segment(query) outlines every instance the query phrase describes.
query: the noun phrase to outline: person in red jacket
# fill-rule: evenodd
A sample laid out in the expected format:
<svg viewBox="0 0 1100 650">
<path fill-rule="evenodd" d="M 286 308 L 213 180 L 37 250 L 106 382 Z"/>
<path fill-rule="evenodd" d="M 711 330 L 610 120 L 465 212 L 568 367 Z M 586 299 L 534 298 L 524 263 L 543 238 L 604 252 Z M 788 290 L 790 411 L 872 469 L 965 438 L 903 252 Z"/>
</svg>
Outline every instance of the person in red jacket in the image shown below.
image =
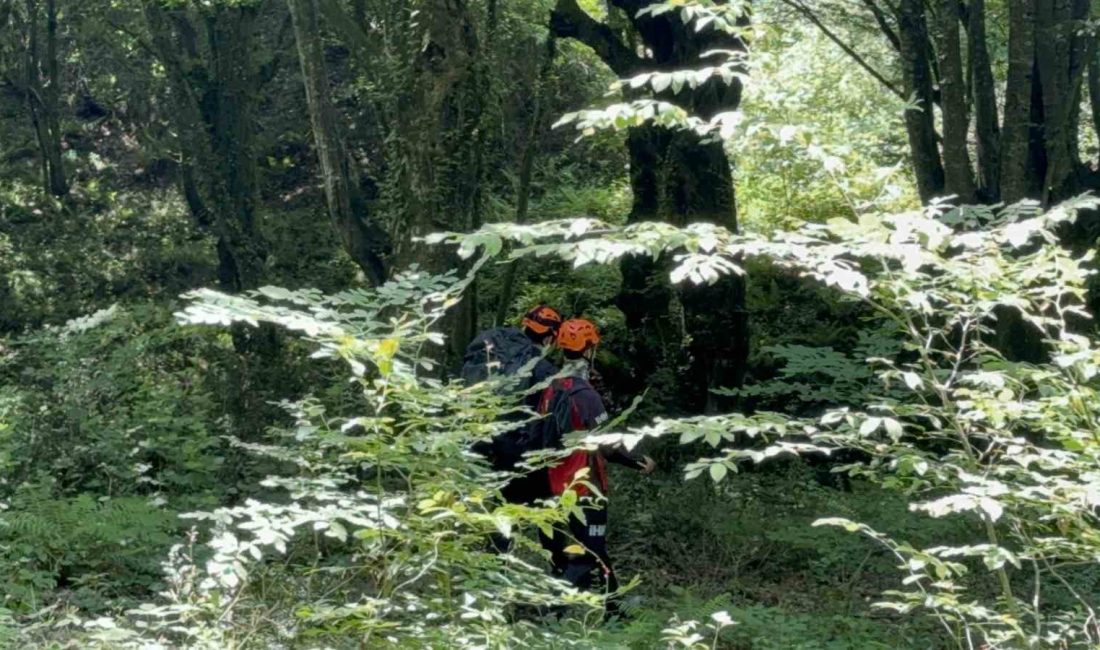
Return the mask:
<svg viewBox="0 0 1100 650">
<path fill-rule="evenodd" d="M 561 496 L 568 488 L 575 491 L 584 510 L 584 521 L 570 516 L 567 531 L 556 530 L 552 538 L 542 537 L 543 546 L 550 550 L 554 572 L 582 590 L 600 586 L 609 594 L 618 590 L 618 584 L 606 545 L 608 480 L 606 462 L 611 461 L 649 474 L 656 466 L 650 457 L 634 457 L 617 446 L 590 451 L 578 449 L 548 470 L 549 486 L 552 495 Z M 564 436 L 570 432 L 592 430 L 608 420 L 608 415 L 600 396 L 589 381 L 589 374 L 600 338 L 597 328 L 588 320 L 575 319 L 562 322 L 555 341 L 566 359 L 561 376 L 543 391 L 539 405 L 539 413 L 544 415 L 544 445 L 550 448 L 564 448 Z M 597 495 L 576 478 L 578 472 L 585 468 L 589 470 L 583 481 L 594 485 L 601 494 Z"/>
</svg>

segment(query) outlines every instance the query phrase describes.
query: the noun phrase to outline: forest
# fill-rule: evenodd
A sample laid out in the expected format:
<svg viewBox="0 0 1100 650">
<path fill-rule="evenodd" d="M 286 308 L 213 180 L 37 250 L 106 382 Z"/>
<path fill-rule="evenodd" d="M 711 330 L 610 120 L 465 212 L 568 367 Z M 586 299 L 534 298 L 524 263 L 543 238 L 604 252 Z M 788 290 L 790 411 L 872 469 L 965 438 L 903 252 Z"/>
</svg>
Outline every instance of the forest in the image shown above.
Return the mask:
<svg viewBox="0 0 1100 650">
<path fill-rule="evenodd" d="M 0 648 L 164 649 L 540 648 L 699 650 L 1100 649 L 1100 330 L 1090 314 L 1100 308 L 1100 1 L 1068 0 L 0 0 Z"/>
</svg>

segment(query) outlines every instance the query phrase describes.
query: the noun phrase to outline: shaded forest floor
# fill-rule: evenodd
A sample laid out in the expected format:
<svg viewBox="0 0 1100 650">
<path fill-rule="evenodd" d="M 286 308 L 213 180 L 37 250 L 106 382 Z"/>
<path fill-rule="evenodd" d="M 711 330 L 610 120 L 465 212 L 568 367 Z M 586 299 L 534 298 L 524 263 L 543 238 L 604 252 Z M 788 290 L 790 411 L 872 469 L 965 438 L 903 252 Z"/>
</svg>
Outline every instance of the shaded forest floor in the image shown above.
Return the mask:
<svg viewBox="0 0 1100 650">
<path fill-rule="evenodd" d="M 946 544 L 973 535 L 957 522 L 929 521 L 909 513 L 904 499 L 866 483 L 854 482 L 849 493 L 823 484 L 821 473 L 797 460 L 726 478 L 718 487 L 706 481 L 683 482 L 675 469 L 663 471 L 650 480 L 625 472 L 613 477 L 610 540 L 619 572 L 627 579 L 637 574 L 643 581 L 629 601 L 634 618 L 611 636 L 632 647 L 645 647 L 645 639 L 658 638 L 673 611 L 682 618 L 706 619 L 713 611 L 726 610 L 738 624 L 731 635 L 738 647 L 760 649 L 836 650 L 866 648 L 936 648 L 936 627 L 929 621 L 898 617 L 870 606 L 884 590 L 898 586 L 897 559 L 869 541 L 832 528 L 815 528 L 810 525 L 820 517 L 841 516 L 893 531 L 915 543 Z"/>
</svg>

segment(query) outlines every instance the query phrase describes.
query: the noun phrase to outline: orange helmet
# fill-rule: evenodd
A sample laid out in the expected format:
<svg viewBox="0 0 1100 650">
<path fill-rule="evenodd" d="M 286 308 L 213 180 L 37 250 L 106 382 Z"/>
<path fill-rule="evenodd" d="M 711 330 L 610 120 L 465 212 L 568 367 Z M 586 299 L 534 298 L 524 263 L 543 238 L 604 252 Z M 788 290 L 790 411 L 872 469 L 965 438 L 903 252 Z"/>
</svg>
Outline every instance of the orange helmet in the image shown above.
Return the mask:
<svg viewBox="0 0 1100 650">
<path fill-rule="evenodd" d="M 598 330 L 594 324 L 587 320 L 581 319 L 571 319 L 561 324 L 557 334 L 557 346 L 564 350 L 577 353 L 582 353 L 601 342 Z"/>
<path fill-rule="evenodd" d="M 557 331 L 562 322 L 559 312 L 544 304 L 537 306 L 528 312 L 524 317 L 522 321 L 522 326 L 538 334 L 545 334 Z"/>
</svg>

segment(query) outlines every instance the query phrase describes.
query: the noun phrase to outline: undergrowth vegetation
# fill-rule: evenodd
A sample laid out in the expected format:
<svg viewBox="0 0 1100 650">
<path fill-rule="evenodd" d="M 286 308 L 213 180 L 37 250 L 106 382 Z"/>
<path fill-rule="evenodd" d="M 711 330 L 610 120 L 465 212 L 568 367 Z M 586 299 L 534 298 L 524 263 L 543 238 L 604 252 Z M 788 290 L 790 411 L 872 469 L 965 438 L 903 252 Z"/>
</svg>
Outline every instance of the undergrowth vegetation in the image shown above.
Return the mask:
<svg viewBox="0 0 1100 650">
<path fill-rule="evenodd" d="M 1100 648 L 1100 353 L 1095 318 L 1100 116 L 1100 5 L 1021 1 L 657 0 L 0 0 L 0 649 L 390 649 L 857 650 L 870 649 L 1085 650 Z M 526 419 L 515 377 L 469 386 L 456 379 L 469 338 L 543 303 L 596 324 L 602 337 L 594 362 L 609 423 L 568 439 L 569 450 L 535 451 L 514 472 L 496 471 L 473 449 Z M 611 466 L 607 536 L 623 592 L 612 602 L 553 577 L 540 537 L 586 515 L 577 487 L 594 479 L 582 471 L 562 495 L 518 505 L 500 494 L 508 481 L 579 449 L 612 444 L 643 452 L 657 462 L 650 475 Z"/>
<path fill-rule="evenodd" d="M 204 447 L 175 449 L 154 472 L 139 462 L 118 498 L 63 500 L 56 536 L 80 543 L 85 556 L 67 557 L 48 543 L 39 546 L 37 570 L 8 578 L 22 584 L 27 608 L 54 572 L 80 572 L 69 608 L 96 593 L 96 577 L 151 556 L 105 553 L 111 544 L 162 547 L 175 537 L 156 596 L 118 618 L 83 619 L 67 615 L 33 628 L 42 640 L 64 635 L 106 647 L 142 647 L 150 642 L 201 648 L 295 644 L 442 647 L 465 646 L 636 647 L 657 636 L 689 648 L 710 639 L 733 646 L 831 648 L 967 645 L 978 639 L 1004 648 L 1049 643 L 1070 647 L 1095 641 L 1095 432 L 1092 428 L 1096 355 L 1089 338 L 1075 333 L 1087 272 L 1051 240 L 1052 229 L 1096 202 L 1086 200 L 1038 216 L 1028 206 L 978 215 L 982 230 L 953 230 L 943 210 L 888 215 L 854 233 L 848 220 L 768 238 L 734 235 L 712 228 L 600 227 L 600 238 L 583 237 L 595 222 L 553 222 L 533 230 L 496 226 L 457 239 L 466 253 L 501 251 L 504 236 L 519 238 L 519 254 L 609 261 L 629 252 L 679 254 L 678 277 L 702 279 L 747 254 L 781 263 L 864 305 L 869 331 L 846 353 L 792 345 L 769 350 L 786 361 L 779 372 L 799 402 L 766 393 L 766 382 L 738 391 L 789 409 L 620 424 L 575 442 L 581 445 L 612 439 L 649 445 L 670 469 L 683 465 L 687 483 L 669 471 L 651 483 L 625 480 L 613 501 L 620 556 L 642 583 L 627 593 L 628 622 L 600 628 L 596 597 L 556 583 L 542 572 L 535 533 L 558 524 L 577 501 L 568 494 L 534 508 L 496 501 L 494 491 L 507 476 L 492 473 L 467 449 L 497 431 L 512 399 L 489 388 L 434 380 L 437 322 L 471 280 L 409 273 L 372 292 L 323 293 L 266 288 L 247 298 L 199 292 L 178 318 L 195 324 L 274 323 L 310 340 L 316 358 L 342 359 L 355 389 L 284 405 L 293 423 L 259 444 L 229 437 L 226 443 L 268 460 L 268 476 L 239 503 L 184 515 L 193 527 L 187 542 L 143 500 L 122 495 L 168 483 Z M 1008 304 L 1049 338 L 1050 362 L 1011 363 L 989 344 Z M 34 520 L 35 499 L 25 486 L 4 518 L 7 535 L 48 539 Z M 820 458 L 847 453 L 848 493 L 823 486 L 812 469 L 790 457 Z M 111 334 L 110 313 L 66 327 L 59 336 Z M 513 538 L 512 551 L 494 555 L 486 542 L 493 532 Z M 152 577 L 140 585 L 111 584 L 113 589 L 149 590 Z M 187 327 L 178 336 L 207 336 Z M 826 599 L 826 608 L 800 598 Z"/>
</svg>

